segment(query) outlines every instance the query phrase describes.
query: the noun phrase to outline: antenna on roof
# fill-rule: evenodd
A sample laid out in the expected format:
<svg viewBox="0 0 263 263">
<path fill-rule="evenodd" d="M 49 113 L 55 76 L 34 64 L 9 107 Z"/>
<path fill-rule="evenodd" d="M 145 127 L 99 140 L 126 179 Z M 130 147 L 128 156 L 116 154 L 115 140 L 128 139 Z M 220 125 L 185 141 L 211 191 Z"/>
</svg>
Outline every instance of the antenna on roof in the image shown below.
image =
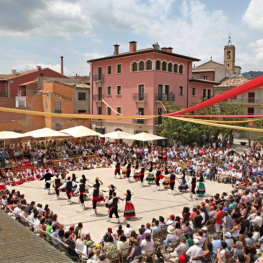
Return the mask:
<svg viewBox="0 0 263 263">
<path fill-rule="evenodd" d="M 228 43 L 228 45 L 232 45 L 231 34 L 230 32 Z"/>
</svg>

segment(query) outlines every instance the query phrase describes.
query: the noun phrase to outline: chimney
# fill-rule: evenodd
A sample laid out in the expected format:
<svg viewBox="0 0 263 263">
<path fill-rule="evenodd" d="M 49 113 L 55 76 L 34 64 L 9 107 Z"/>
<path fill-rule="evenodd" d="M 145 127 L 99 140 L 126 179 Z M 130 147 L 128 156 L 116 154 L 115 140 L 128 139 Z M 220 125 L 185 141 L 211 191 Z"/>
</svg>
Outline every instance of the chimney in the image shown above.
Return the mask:
<svg viewBox="0 0 263 263">
<path fill-rule="evenodd" d="M 119 53 L 119 46 L 120 45 L 116 44 L 114 46 L 114 55 L 118 55 Z"/>
<path fill-rule="evenodd" d="M 162 47 L 161 50 L 163 51 L 167 51 L 167 48 L 166 47 Z"/>
<path fill-rule="evenodd" d="M 63 70 L 63 56 L 61 56 L 61 74 L 64 75 Z"/>
<path fill-rule="evenodd" d="M 16 74 L 16 70 L 14 69 L 11 70 L 12 74 Z"/>
<path fill-rule="evenodd" d="M 41 66 L 36 66 L 36 67 L 38 70 L 39 72 L 41 70 Z"/>
<path fill-rule="evenodd" d="M 167 47 L 166 50 L 166 52 L 168 52 L 172 53 L 173 48 L 171 47 Z"/>
<path fill-rule="evenodd" d="M 130 45 L 129 52 L 135 52 L 137 48 L 137 42 L 135 41 L 131 41 L 130 43 L 129 41 Z"/>
<path fill-rule="evenodd" d="M 155 42 L 155 44 L 153 44 L 153 48 L 157 50 L 161 49 L 160 48 L 160 44 L 159 46 L 158 42 Z"/>
</svg>

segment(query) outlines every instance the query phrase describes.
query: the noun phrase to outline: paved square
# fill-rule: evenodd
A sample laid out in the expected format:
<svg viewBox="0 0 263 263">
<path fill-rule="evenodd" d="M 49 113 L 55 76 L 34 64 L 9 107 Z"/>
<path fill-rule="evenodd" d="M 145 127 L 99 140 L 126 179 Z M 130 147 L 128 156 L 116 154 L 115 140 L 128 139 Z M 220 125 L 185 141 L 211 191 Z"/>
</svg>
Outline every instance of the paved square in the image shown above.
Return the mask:
<svg viewBox="0 0 263 263">
<path fill-rule="evenodd" d="M 183 194 L 179 193 L 174 196 L 170 194 L 170 190 L 164 191 L 157 191 L 154 185 L 142 187 L 139 182 L 132 183 L 128 183 L 127 179 L 122 179 L 114 178 L 114 168 L 101 168 L 97 169 L 71 172 L 68 175 L 75 173 L 79 180 L 83 173 L 89 181 L 88 184 L 94 184 L 97 176 L 103 183 L 100 189 L 108 191 L 108 185 L 112 184 L 117 187 L 117 196 L 122 197 L 128 188 L 133 194 L 132 201 L 135 207 L 136 217 L 132 220 L 124 221 L 123 212 L 125 205 L 125 201 L 119 203 L 119 215 L 123 229 L 128 221 L 132 229 L 138 231 L 141 225 L 146 223 L 151 222 L 152 218 L 157 218 L 161 215 L 167 218 L 170 214 L 181 215 L 182 207 L 187 206 L 192 207 L 208 197 L 217 193 L 221 193 L 224 191 L 229 192 L 232 188 L 230 184 L 220 184 L 216 182 L 205 181 L 206 191 L 206 196 L 197 200 L 191 201 L 189 192 Z M 72 197 L 73 203 L 69 205 L 65 193 L 61 192 L 60 200 L 57 199 L 55 194 L 48 195 L 44 188 L 44 181 L 34 181 L 25 183 L 20 186 L 13 187 L 25 195 L 27 202 L 35 201 L 36 203 L 49 204 L 51 210 L 58 215 L 58 221 L 65 224 L 65 230 L 67 230 L 71 224 L 83 223 L 85 231 L 90 231 L 92 240 L 96 241 L 100 241 L 105 233 L 108 227 L 112 227 L 114 232 L 117 230 L 118 224 L 115 218 L 111 219 L 113 223 L 106 222 L 108 217 L 107 208 L 102 204 L 98 206 L 97 210 L 99 214 L 97 217 L 91 216 L 93 212 L 91 198 L 85 202 L 86 208 L 85 212 L 78 202 L 78 197 Z M 177 179 L 175 189 L 179 186 Z"/>
</svg>

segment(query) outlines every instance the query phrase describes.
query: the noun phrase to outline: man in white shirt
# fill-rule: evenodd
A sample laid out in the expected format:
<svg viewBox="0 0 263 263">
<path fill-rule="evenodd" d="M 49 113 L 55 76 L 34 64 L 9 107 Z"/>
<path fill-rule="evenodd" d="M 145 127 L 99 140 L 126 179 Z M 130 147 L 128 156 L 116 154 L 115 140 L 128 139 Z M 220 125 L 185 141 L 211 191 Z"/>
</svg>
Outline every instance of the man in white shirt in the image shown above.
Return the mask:
<svg viewBox="0 0 263 263">
<path fill-rule="evenodd" d="M 259 228 L 261 227 L 263 220 L 261 216 L 259 215 L 261 215 L 260 211 L 257 211 L 253 217 L 250 222 L 251 222 L 254 227 L 255 225 L 259 226 Z"/>
<path fill-rule="evenodd" d="M 199 245 L 199 240 L 197 239 L 192 240 L 194 241 L 194 245 L 189 248 L 186 252 L 186 254 L 189 258 L 190 256 L 190 262 L 195 263 L 200 263 L 203 261 L 194 259 L 193 258 L 197 256 L 202 255 L 202 249 Z"/>
<path fill-rule="evenodd" d="M 127 224 L 125 230 L 124 229 L 124 234 L 128 239 L 131 235 L 131 233 L 130 226 L 131 225 Z"/>
</svg>

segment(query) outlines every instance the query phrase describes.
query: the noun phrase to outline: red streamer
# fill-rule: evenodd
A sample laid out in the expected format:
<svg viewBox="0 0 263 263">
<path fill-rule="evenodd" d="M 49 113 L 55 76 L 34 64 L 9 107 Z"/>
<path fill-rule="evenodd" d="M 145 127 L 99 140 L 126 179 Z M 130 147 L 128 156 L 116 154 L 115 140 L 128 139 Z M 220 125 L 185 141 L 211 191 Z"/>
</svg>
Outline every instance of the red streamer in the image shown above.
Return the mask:
<svg viewBox="0 0 263 263">
<path fill-rule="evenodd" d="M 261 87 L 263 86 L 263 75 L 262 75 L 246 83 L 236 87 L 223 93 L 203 102 L 192 107 L 176 112 L 162 115 L 163 116 L 175 116 L 199 110 L 201 109 L 223 101 L 242 94 Z"/>
<path fill-rule="evenodd" d="M 163 104 L 161 100 L 159 100 L 159 101 L 163 108 L 166 113 L 167 113 L 167 110 L 164 104 Z"/>
</svg>

